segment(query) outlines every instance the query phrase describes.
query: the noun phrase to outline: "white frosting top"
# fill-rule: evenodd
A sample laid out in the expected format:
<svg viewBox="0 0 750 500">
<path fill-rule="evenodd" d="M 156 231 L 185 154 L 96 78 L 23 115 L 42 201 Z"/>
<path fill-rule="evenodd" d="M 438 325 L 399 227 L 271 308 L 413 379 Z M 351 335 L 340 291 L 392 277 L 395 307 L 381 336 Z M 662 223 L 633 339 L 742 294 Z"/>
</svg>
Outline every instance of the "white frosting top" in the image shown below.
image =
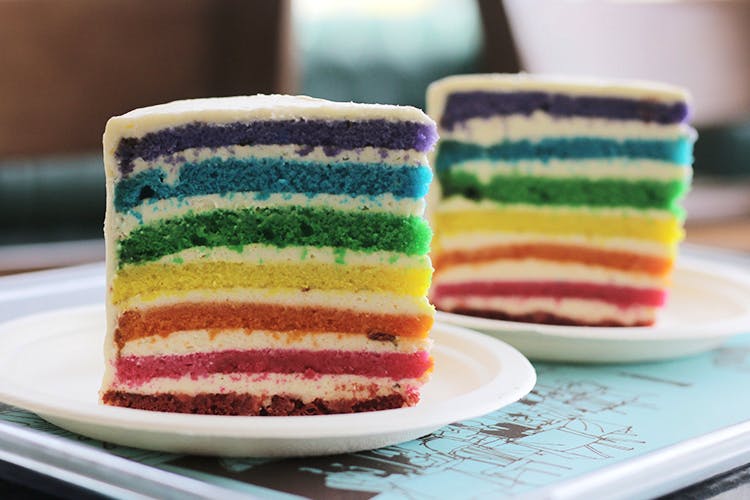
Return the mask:
<svg viewBox="0 0 750 500">
<path fill-rule="evenodd" d="M 337 102 L 305 96 L 275 95 L 255 95 L 245 96 L 209 98 L 182 100 L 136 109 L 122 115 L 111 118 L 106 124 L 105 137 L 118 138 L 122 136 L 137 137 L 161 129 L 195 121 L 218 123 L 229 123 L 239 121 L 272 120 L 284 120 L 302 118 L 313 120 L 318 119 L 334 120 L 343 119 L 363 120 L 382 119 L 393 121 L 408 121 L 429 124 L 433 122 L 422 110 L 409 106 Z"/>
</svg>

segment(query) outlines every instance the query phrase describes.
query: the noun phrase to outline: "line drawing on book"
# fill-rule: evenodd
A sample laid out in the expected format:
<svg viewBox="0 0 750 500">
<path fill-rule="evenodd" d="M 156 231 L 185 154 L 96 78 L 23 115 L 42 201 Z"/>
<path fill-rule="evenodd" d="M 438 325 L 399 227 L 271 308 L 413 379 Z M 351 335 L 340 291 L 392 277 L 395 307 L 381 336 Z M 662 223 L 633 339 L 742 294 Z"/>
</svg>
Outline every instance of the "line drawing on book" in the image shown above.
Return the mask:
<svg viewBox="0 0 750 500">
<path fill-rule="evenodd" d="M 344 495 L 348 498 L 371 498 L 383 493 L 416 499 L 447 492 L 443 489 L 451 477 L 461 484 L 471 481 L 472 486 L 490 492 L 518 493 L 531 488 L 546 485 L 556 478 L 565 477 L 578 461 L 598 461 L 624 457 L 646 444 L 631 425 L 620 423 L 632 407 L 656 411 L 656 406 L 648 400 L 649 394 L 625 392 L 594 381 L 561 381 L 538 385 L 528 396 L 507 410 L 501 410 L 484 417 L 452 424 L 418 440 L 375 450 L 344 455 L 298 459 L 201 459 L 186 457 L 170 462 L 170 466 L 191 469 L 311 498 L 329 498 L 333 495 Z M 436 490 L 432 492 L 424 490 L 428 477 Z"/>
</svg>

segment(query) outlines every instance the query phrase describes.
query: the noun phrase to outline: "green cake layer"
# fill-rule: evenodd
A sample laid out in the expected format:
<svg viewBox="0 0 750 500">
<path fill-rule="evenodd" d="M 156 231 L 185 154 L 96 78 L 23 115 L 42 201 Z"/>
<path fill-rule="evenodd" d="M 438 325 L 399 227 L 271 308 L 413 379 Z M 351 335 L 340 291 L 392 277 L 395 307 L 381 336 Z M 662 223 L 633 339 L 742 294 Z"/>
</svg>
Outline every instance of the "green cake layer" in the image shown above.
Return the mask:
<svg viewBox="0 0 750 500">
<path fill-rule="evenodd" d="M 488 182 L 484 182 L 473 173 L 457 170 L 447 170 L 438 174 L 443 190 L 443 196 L 447 197 L 459 195 L 476 201 L 490 200 L 502 203 L 523 203 L 545 205 L 557 205 L 611 207 L 624 207 L 664 209 L 680 215 L 682 211 L 677 202 L 688 190 L 688 183 L 682 180 L 664 181 L 645 179 L 633 180 L 609 178 L 593 179 L 582 177 L 571 177 L 559 178 L 521 175 L 495 175 Z"/>
<path fill-rule="evenodd" d="M 217 210 L 163 220 L 138 227 L 118 244 L 119 265 L 153 260 L 193 247 L 214 247 L 219 246 L 236 247 L 256 243 L 272 245 L 282 248 L 292 246 L 337 247 L 360 251 L 387 251 L 400 252 L 410 255 L 420 255 L 428 252 L 432 233 L 425 220 L 416 216 L 403 217 L 385 213 L 347 212 L 326 208 L 293 207 L 251 208 L 240 210 Z"/>
</svg>

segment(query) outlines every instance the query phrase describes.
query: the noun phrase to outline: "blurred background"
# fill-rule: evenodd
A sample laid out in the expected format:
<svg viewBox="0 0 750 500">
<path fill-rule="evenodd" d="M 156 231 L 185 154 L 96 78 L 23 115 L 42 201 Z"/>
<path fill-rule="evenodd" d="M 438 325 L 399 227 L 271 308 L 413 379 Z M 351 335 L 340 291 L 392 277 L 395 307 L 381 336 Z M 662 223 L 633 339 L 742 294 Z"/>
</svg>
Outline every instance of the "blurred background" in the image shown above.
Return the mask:
<svg viewBox="0 0 750 500">
<path fill-rule="evenodd" d="M 661 80 L 689 87 L 695 98 L 694 124 L 701 134 L 695 150 L 695 186 L 688 198 L 688 242 L 703 243 L 750 252 L 750 0 L 289 0 L 283 1 L 195 0 L 1 0 L 0 5 L 0 249 L 0 274 L 103 259 L 104 174 L 101 159 L 101 137 L 107 118 L 140 107 L 181 98 L 262 93 L 300 93 L 324 98 L 423 106 L 426 86 L 435 79 L 455 73 L 527 71 Z"/>
</svg>

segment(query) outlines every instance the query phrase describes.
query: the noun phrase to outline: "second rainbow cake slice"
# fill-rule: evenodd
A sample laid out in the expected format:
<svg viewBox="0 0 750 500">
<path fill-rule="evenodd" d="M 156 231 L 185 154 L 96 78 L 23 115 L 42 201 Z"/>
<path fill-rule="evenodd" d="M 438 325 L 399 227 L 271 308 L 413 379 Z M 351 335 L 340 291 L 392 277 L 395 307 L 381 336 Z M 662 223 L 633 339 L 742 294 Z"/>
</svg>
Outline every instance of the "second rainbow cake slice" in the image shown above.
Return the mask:
<svg viewBox="0 0 750 500">
<path fill-rule="evenodd" d="M 431 84 L 428 93 L 428 112 L 438 123 L 440 138 L 434 161 L 440 191 L 433 208 L 435 274 L 431 298 L 440 310 L 501 319 L 575 325 L 624 326 L 651 325 L 664 301 L 682 228 L 683 213 L 679 203 L 690 184 L 694 132 L 688 125 L 687 93 L 676 87 L 652 83 L 553 78 L 522 75 L 469 75 L 449 77 Z"/>
<path fill-rule="evenodd" d="M 136 110 L 108 121 L 104 141 L 108 204 L 105 226 L 108 283 L 106 369 L 100 396 L 105 404 L 170 412 L 248 415 L 294 415 L 366 411 L 415 405 L 432 368 L 428 338 L 434 312 L 426 297 L 432 270 L 428 254 L 432 234 L 422 215 L 431 174 L 426 155 L 436 140 L 435 124 L 416 108 L 333 102 L 293 96 L 253 96 L 182 101 Z"/>
</svg>

